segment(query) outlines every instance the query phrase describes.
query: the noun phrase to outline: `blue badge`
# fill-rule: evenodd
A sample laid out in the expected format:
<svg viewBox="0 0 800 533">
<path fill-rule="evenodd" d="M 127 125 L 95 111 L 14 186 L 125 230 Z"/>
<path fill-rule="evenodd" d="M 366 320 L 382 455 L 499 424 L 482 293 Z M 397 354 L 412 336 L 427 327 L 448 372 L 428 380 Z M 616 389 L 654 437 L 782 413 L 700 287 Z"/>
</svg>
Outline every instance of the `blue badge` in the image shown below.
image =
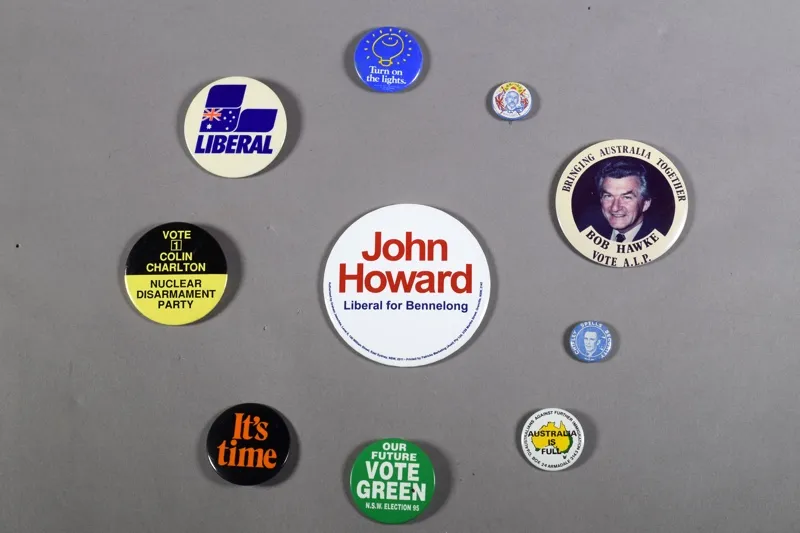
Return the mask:
<svg viewBox="0 0 800 533">
<path fill-rule="evenodd" d="M 416 39 L 408 31 L 395 27 L 380 27 L 372 30 L 365 35 L 356 46 L 354 57 L 356 72 L 363 83 L 374 90 L 382 92 L 395 92 L 403 90 L 411 86 L 417 79 L 422 71 L 423 61 L 422 51 Z"/>
<path fill-rule="evenodd" d="M 606 359 L 610 353 L 612 348 L 612 336 L 607 326 L 603 323 L 592 321 L 587 321 L 576 325 L 573 329 L 570 336 L 570 347 L 573 354 L 576 358 L 584 362 L 598 362 Z"/>
</svg>

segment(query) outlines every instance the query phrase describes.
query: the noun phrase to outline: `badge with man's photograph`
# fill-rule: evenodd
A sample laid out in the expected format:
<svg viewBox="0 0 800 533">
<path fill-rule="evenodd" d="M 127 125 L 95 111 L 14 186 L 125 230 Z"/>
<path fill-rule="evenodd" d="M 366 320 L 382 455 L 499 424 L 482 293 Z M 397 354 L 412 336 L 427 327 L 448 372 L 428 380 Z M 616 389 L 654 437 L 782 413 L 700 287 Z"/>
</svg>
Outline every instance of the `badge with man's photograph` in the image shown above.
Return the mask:
<svg viewBox="0 0 800 533">
<path fill-rule="evenodd" d="M 665 254 L 677 241 L 685 225 L 688 212 L 688 196 L 685 182 L 676 166 L 667 156 L 651 146 L 633 140 L 608 140 L 588 147 L 570 161 L 560 177 L 555 197 L 555 206 L 560 227 L 570 244 L 582 255 L 596 263 L 611 267 L 635 267 L 650 263 Z"/>
<path fill-rule="evenodd" d="M 574 357 L 583 362 L 597 362 L 602 361 L 608 358 L 611 352 L 613 344 L 613 338 L 608 326 L 600 322 L 594 321 L 586 321 L 575 325 L 571 332 L 569 342 L 571 351 Z"/>
</svg>

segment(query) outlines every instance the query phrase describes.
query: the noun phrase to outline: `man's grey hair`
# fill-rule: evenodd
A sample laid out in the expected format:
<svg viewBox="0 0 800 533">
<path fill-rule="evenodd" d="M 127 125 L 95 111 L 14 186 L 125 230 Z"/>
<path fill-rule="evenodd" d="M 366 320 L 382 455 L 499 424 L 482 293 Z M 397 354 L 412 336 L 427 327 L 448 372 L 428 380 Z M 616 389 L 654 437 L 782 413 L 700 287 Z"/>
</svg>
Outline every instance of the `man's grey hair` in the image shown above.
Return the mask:
<svg viewBox="0 0 800 533">
<path fill-rule="evenodd" d="M 606 178 L 617 179 L 630 176 L 636 176 L 639 182 L 639 190 L 640 196 L 644 199 L 650 199 L 647 178 L 647 172 L 645 166 L 633 158 L 621 157 L 607 161 L 595 176 L 595 183 L 598 196 L 602 197 L 603 192 L 602 188 L 603 182 Z"/>
</svg>

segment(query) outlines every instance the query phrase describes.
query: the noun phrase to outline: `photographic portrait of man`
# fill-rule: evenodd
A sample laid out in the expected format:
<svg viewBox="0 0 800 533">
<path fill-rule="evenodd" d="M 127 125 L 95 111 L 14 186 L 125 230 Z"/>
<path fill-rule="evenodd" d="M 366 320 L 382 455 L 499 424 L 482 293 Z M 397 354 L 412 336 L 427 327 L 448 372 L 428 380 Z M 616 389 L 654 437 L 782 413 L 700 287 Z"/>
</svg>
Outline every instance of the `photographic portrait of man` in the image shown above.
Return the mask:
<svg viewBox="0 0 800 533">
<path fill-rule="evenodd" d="M 597 233 L 613 242 L 626 243 L 645 238 L 656 228 L 664 235 L 671 225 L 665 222 L 659 210 L 655 209 L 655 199 L 652 193 L 652 179 L 664 181 L 663 177 L 650 166 L 633 157 L 615 157 L 599 163 L 599 169 L 594 176 L 594 199 L 585 211 L 581 214 L 577 223 L 580 231 L 591 225 Z"/>
<path fill-rule="evenodd" d="M 599 332 L 591 329 L 584 332 L 583 339 L 584 355 L 589 358 L 593 358 L 598 350 L 598 344 Z"/>
</svg>

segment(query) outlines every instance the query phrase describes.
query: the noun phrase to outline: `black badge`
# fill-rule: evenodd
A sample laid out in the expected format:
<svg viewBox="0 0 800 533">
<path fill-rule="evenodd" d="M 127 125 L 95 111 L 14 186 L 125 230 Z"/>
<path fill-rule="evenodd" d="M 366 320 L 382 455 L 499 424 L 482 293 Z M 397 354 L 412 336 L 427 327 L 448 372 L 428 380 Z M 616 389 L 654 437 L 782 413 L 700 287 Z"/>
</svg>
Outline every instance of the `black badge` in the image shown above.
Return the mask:
<svg viewBox="0 0 800 533">
<path fill-rule="evenodd" d="M 222 249 L 213 236 L 200 227 L 188 223 L 174 222 L 155 227 L 143 235 L 132 248 L 127 260 L 125 273 L 126 288 L 131 301 L 138 311 L 155 322 L 166 325 L 183 325 L 195 322 L 209 314 L 221 301 L 227 282 L 227 262 Z"/>
<path fill-rule="evenodd" d="M 207 452 L 210 463 L 220 477 L 231 483 L 239 485 L 255 485 L 263 483 L 276 476 L 286 464 L 290 448 L 290 435 L 287 423 L 277 411 L 264 405 L 252 403 L 246 403 L 231 407 L 219 415 L 210 428 L 207 439 Z"/>
</svg>

